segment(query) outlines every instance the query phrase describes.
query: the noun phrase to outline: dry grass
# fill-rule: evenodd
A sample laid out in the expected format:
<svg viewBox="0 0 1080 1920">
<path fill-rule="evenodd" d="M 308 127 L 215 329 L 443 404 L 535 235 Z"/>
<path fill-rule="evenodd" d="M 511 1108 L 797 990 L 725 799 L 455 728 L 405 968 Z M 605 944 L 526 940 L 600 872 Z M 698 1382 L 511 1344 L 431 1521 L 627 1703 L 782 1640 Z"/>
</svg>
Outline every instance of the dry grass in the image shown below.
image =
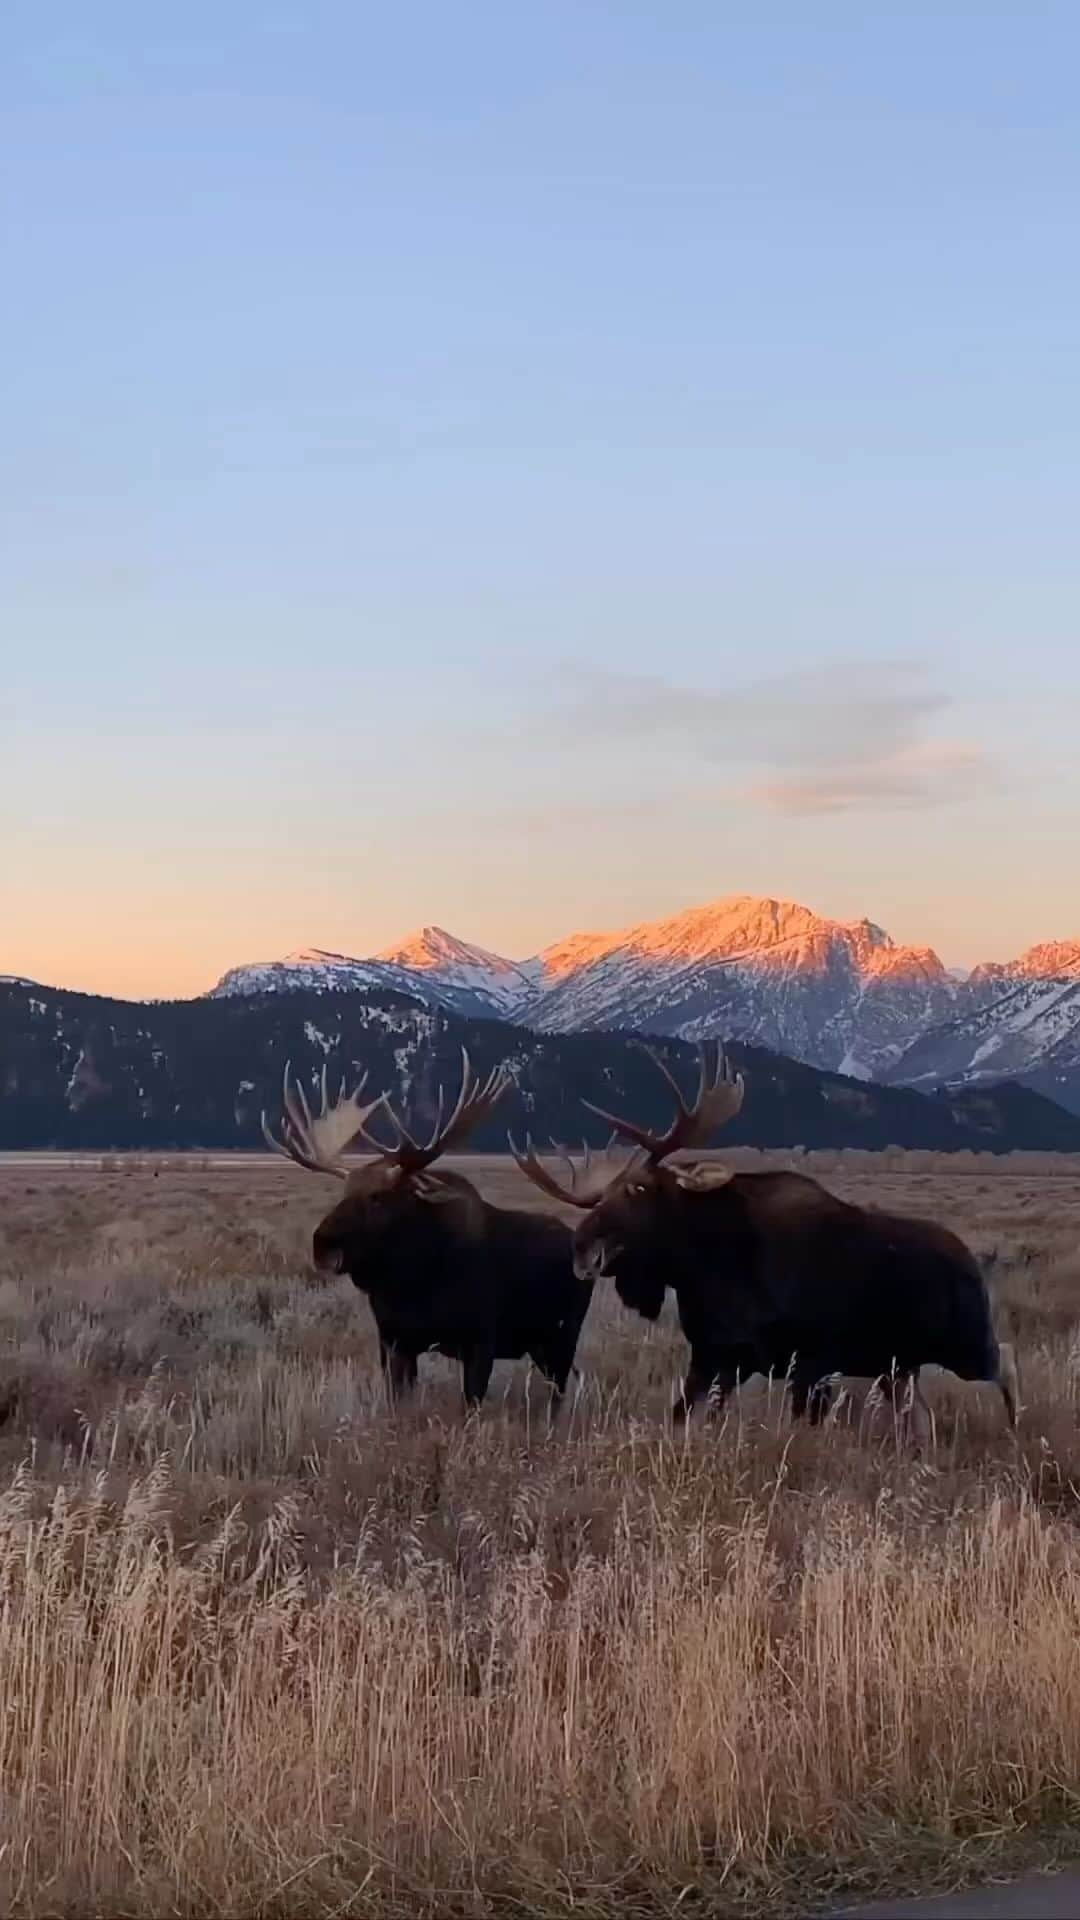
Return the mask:
<svg viewBox="0 0 1080 1920">
<path fill-rule="evenodd" d="M 995 1393 L 934 1381 L 935 1440 L 916 1454 L 881 1410 L 847 1412 L 823 1432 L 791 1431 L 779 1394 L 748 1388 L 722 1425 L 675 1440 L 663 1418 L 682 1350 L 670 1324 L 647 1333 L 609 1298 L 595 1304 L 586 1332 L 580 1395 L 554 1422 L 541 1384 L 501 1368 L 491 1404 L 464 1422 L 450 1368 L 432 1360 L 418 1406 L 395 1416 L 382 1404 L 368 1312 L 346 1283 L 309 1285 L 303 1254 L 321 1190 L 288 1168 L 134 1164 L 0 1167 L 0 1903 L 4 1915 L 285 1915 L 803 1911 L 834 1891 L 951 1875 L 1069 1827 L 1080 1792 L 1080 1185 L 1031 1167 L 908 1163 L 836 1165 L 838 1190 L 947 1219 L 987 1258 L 1002 1327 L 1018 1344 L 1028 1406 L 1019 1447 L 1009 1441 Z M 493 1161 L 481 1170 L 493 1197 L 523 1197 L 516 1174 Z"/>
</svg>

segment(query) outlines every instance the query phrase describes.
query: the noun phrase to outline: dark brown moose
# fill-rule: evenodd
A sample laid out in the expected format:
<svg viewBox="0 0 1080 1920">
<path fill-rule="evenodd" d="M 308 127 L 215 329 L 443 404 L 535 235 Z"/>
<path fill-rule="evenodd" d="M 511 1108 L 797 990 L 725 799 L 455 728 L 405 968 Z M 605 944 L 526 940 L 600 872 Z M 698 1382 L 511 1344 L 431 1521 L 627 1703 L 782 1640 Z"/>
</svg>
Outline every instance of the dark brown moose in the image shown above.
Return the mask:
<svg viewBox="0 0 1080 1920">
<path fill-rule="evenodd" d="M 663 1061 L 652 1055 L 676 1097 L 676 1117 L 663 1135 L 594 1108 L 634 1150 L 620 1170 L 599 1180 L 590 1167 L 572 1168 L 569 1182 L 559 1181 L 528 1144 L 523 1155 L 509 1142 L 522 1171 L 548 1195 L 587 1211 L 574 1237 L 575 1270 L 586 1283 L 611 1275 L 623 1303 L 649 1319 L 658 1318 L 668 1286 L 674 1291 L 680 1323 L 690 1348 L 690 1368 L 673 1410 L 679 1420 L 702 1395 L 719 1402 L 739 1380 L 760 1372 L 790 1379 L 793 1412 L 819 1422 L 830 1404 L 833 1375 L 881 1379 L 891 1393 L 906 1385 L 916 1395 L 920 1367 L 935 1363 L 965 1380 L 993 1382 L 1000 1388 L 1010 1426 L 1016 1425 L 1019 1383 L 1012 1350 L 995 1339 L 986 1287 L 975 1257 L 954 1234 L 932 1222 L 849 1204 L 806 1175 L 785 1171 L 733 1172 L 718 1165 L 673 1165 L 677 1151 L 697 1147 L 741 1109 L 743 1078 L 730 1072 L 719 1048 L 713 1060 L 703 1048 L 697 1095 L 689 1104 Z"/>
<path fill-rule="evenodd" d="M 418 1355 L 431 1349 L 461 1361 L 466 1401 L 479 1404 L 486 1394 L 494 1360 L 529 1355 L 561 1396 L 570 1373 L 593 1286 L 575 1276 L 570 1228 L 554 1218 L 488 1204 L 466 1177 L 433 1166 L 491 1112 L 511 1082 L 503 1068 L 478 1081 L 463 1048 L 462 1082 L 456 1105 L 444 1124 L 442 1091 L 435 1128 L 425 1145 L 415 1139 L 382 1096 L 362 1106 L 363 1081 L 351 1096 L 330 1102 L 322 1075 L 320 1111 L 313 1113 L 300 1082 L 290 1085 L 290 1066 L 285 1065 L 281 1138 L 276 1138 L 263 1114 L 263 1133 L 270 1147 L 307 1169 L 344 1181 L 344 1194 L 313 1233 L 313 1263 L 323 1273 L 346 1273 L 370 1301 L 379 1336 L 381 1361 L 389 1387 L 399 1394 L 416 1384 Z M 367 1124 L 381 1107 L 396 1134 L 396 1146 L 386 1147 L 368 1133 Z M 369 1150 L 366 1158 L 345 1162 L 344 1150 L 358 1140 Z"/>
</svg>

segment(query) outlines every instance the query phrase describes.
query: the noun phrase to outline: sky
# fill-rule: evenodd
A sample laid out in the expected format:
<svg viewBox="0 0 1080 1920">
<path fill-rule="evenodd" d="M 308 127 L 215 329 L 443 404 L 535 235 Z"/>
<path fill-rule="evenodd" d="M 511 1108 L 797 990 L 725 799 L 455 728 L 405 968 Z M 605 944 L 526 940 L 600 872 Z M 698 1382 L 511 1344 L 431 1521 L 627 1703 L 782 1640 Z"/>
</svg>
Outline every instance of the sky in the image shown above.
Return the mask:
<svg viewBox="0 0 1080 1920">
<path fill-rule="evenodd" d="M 962 965 L 1080 933 L 1079 593 L 1080 249 L 1079 10 L 1072 4 L 677 0 L 401 0 L 147 7 L 132 0 L 8 0 L 0 81 L 0 214 L 5 262 L 0 459 L 0 971 L 122 996 L 198 993 L 230 965 L 312 945 L 364 954 L 429 921 L 519 958 L 574 930 L 652 918 L 730 892 L 771 894 L 881 925 Z"/>
</svg>

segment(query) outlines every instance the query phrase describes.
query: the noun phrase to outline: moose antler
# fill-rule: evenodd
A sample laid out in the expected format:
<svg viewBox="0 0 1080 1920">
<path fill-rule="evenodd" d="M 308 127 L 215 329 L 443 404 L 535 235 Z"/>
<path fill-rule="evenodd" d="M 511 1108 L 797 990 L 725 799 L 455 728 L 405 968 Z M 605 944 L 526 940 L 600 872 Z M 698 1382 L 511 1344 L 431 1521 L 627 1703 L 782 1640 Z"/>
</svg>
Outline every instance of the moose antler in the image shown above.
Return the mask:
<svg viewBox="0 0 1080 1920">
<path fill-rule="evenodd" d="M 365 1143 L 377 1153 L 386 1164 L 399 1168 L 403 1177 L 418 1174 L 461 1141 L 488 1116 L 511 1084 L 511 1076 L 503 1064 L 493 1070 L 482 1083 L 473 1070 L 466 1048 L 462 1047 L 462 1081 L 456 1105 L 448 1120 L 443 1122 L 444 1099 L 443 1088 L 439 1087 L 435 1127 L 426 1145 L 416 1141 L 384 1097 L 381 1103 L 397 1136 L 397 1145 L 389 1149 L 360 1127 Z"/>
<path fill-rule="evenodd" d="M 708 1047 L 701 1047 L 698 1089 L 692 1104 L 688 1105 L 676 1080 L 668 1067 L 652 1048 L 638 1042 L 639 1047 L 652 1059 L 673 1091 L 677 1102 L 677 1114 L 666 1134 L 655 1134 L 588 1102 L 582 1103 L 612 1126 L 619 1135 L 642 1149 L 650 1162 L 656 1164 L 678 1151 L 703 1144 L 710 1134 L 731 1120 L 740 1110 L 744 1095 L 744 1083 L 741 1075 L 730 1070 L 721 1047 L 717 1046 L 715 1061 L 710 1064 Z"/>
<path fill-rule="evenodd" d="M 298 1078 L 290 1087 L 291 1062 L 286 1062 L 283 1077 L 283 1118 L 280 1140 L 270 1130 L 265 1111 L 261 1115 L 262 1133 L 272 1150 L 309 1170 L 347 1180 L 349 1171 L 339 1157 L 353 1140 L 364 1135 L 364 1123 L 385 1100 L 385 1094 L 364 1105 L 359 1102 L 368 1077 L 366 1072 L 351 1095 L 346 1096 L 344 1078 L 336 1101 L 329 1101 L 325 1064 L 320 1077 L 321 1106 L 318 1114 L 313 1116 L 302 1084 Z"/>
<path fill-rule="evenodd" d="M 588 1145 L 583 1143 L 583 1157 L 580 1164 L 575 1164 L 568 1151 L 559 1147 L 554 1148 L 569 1170 L 569 1184 L 562 1183 L 541 1160 L 533 1144 L 531 1136 L 527 1134 L 524 1154 L 518 1149 L 512 1136 L 508 1133 L 507 1138 L 511 1153 L 520 1171 L 543 1192 L 557 1201 L 584 1210 L 591 1209 L 603 1197 L 615 1176 L 610 1167 L 606 1169 L 595 1167 Z M 625 1171 L 628 1161 L 617 1172 Z"/>
</svg>

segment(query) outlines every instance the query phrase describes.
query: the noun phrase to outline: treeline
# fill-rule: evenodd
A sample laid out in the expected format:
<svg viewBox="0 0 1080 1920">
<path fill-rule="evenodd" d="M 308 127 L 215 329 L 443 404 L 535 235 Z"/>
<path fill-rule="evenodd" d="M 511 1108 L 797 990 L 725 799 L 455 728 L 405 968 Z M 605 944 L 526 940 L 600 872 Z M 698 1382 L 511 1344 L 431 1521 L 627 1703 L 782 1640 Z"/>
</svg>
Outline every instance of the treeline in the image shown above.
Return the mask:
<svg viewBox="0 0 1080 1920">
<path fill-rule="evenodd" d="M 313 1083 L 324 1066 L 332 1087 L 367 1072 L 372 1092 L 387 1089 L 421 1126 L 434 1120 L 440 1083 L 453 1095 L 465 1044 L 479 1072 L 505 1061 L 515 1084 L 496 1116 L 471 1142 L 477 1150 L 502 1150 L 507 1128 L 536 1138 L 603 1145 L 607 1131 L 581 1104 L 586 1098 L 660 1126 L 668 1115 L 667 1091 L 634 1037 L 620 1032 L 546 1036 L 495 1021 L 468 1020 L 391 993 L 277 993 L 259 997 L 146 1003 L 119 1001 L 18 983 L 0 986 L 0 1149 L 220 1150 L 261 1146 L 260 1111 L 276 1108 L 287 1060 Z M 1080 1119 L 1018 1084 L 932 1095 L 846 1079 L 749 1046 L 729 1050 L 748 1080 L 745 1107 L 723 1139 L 726 1146 L 1058 1153 L 1080 1151 Z M 692 1086 L 697 1056 L 686 1043 L 657 1042 L 670 1065 Z"/>
</svg>

